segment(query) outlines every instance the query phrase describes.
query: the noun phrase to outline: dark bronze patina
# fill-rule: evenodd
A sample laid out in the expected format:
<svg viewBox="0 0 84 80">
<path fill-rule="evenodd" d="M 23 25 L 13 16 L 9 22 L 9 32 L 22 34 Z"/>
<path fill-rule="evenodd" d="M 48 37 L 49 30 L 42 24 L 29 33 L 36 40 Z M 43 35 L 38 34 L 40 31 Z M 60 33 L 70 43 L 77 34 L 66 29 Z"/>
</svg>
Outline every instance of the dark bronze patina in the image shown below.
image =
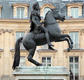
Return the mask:
<svg viewBox="0 0 84 80">
<path fill-rule="evenodd" d="M 70 51 L 73 47 L 73 43 L 69 35 L 67 34 L 61 34 L 61 30 L 59 26 L 57 21 L 56 20 L 64 21 L 65 20 L 65 16 L 62 15 L 58 9 L 51 9 L 51 11 L 48 11 L 45 17 L 44 22 L 44 26 L 41 25 L 40 20 L 41 20 L 39 12 L 40 11 L 39 6 L 38 2 L 37 4 L 36 2 L 33 6 L 33 10 L 34 9 L 31 14 L 30 21 L 31 19 L 31 28 L 30 32 L 24 35 L 25 36 L 20 38 L 16 41 L 15 50 L 15 54 L 14 58 L 13 69 L 15 69 L 17 65 L 18 66 L 19 66 L 20 58 L 20 43 L 22 42 L 26 50 L 29 51 L 28 60 L 29 61 L 36 65 L 37 66 L 41 66 L 42 64 L 34 60 L 33 57 L 37 46 L 39 46 L 43 45 L 47 43 L 50 44 L 51 41 L 52 42 L 56 42 L 67 41 L 67 42 L 69 46 L 70 47 L 66 50 Z M 50 38 L 50 42 L 49 41 Z"/>
<path fill-rule="evenodd" d="M 40 22 L 41 19 L 40 14 L 40 10 L 39 3 L 37 1 L 33 6 L 33 12 L 32 10 L 30 17 L 31 24 L 30 28 L 31 26 L 30 32 L 33 32 L 35 34 L 39 34 L 37 33 L 44 32 L 45 34 L 45 35 L 49 48 L 50 49 L 55 50 L 50 46 L 53 46 L 50 42 L 48 30 L 44 27 L 42 25 Z"/>
</svg>

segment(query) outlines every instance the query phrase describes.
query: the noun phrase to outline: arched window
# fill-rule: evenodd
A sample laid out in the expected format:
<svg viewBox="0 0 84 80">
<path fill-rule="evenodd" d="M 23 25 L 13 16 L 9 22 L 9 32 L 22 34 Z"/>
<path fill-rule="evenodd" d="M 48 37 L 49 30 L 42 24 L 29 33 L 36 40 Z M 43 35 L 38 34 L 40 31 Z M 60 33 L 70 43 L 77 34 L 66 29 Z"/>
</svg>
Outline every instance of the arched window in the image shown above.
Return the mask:
<svg viewBox="0 0 84 80">
<path fill-rule="evenodd" d="M 44 19 L 46 14 L 49 10 L 50 11 L 52 10 L 48 7 L 45 7 L 44 9 L 44 13 L 43 17 Z"/>
</svg>

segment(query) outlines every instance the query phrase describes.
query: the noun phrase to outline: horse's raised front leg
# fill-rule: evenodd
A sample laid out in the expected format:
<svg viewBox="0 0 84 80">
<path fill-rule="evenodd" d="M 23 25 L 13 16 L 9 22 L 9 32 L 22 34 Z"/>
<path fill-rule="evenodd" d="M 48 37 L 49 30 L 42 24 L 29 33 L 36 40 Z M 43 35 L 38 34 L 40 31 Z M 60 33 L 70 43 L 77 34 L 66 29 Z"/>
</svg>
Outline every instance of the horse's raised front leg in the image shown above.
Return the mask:
<svg viewBox="0 0 84 80">
<path fill-rule="evenodd" d="M 72 50 L 73 46 L 73 42 L 69 35 L 67 34 L 63 34 L 59 35 L 59 37 L 64 38 L 68 38 L 70 43 L 70 47 Z"/>
<path fill-rule="evenodd" d="M 29 61 L 37 66 L 41 66 L 41 64 L 33 59 L 34 54 L 36 49 L 36 46 L 35 48 L 29 49 L 28 61 Z"/>
<path fill-rule="evenodd" d="M 71 42 L 72 45 L 73 43 L 73 42 L 71 38 L 68 34 L 65 34 L 65 36 L 69 38 Z"/>
<path fill-rule="evenodd" d="M 69 48 L 67 49 L 68 53 L 71 49 L 71 45 L 69 39 L 65 37 L 66 38 L 61 38 L 61 37 L 55 42 L 67 41 Z"/>
<path fill-rule="evenodd" d="M 60 38 L 60 41 L 67 41 L 69 48 L 67 49 L 68 53 L 71 49 L 71 45 L 69 39 L 65 37 L 66 38 Z"/>
</svg>

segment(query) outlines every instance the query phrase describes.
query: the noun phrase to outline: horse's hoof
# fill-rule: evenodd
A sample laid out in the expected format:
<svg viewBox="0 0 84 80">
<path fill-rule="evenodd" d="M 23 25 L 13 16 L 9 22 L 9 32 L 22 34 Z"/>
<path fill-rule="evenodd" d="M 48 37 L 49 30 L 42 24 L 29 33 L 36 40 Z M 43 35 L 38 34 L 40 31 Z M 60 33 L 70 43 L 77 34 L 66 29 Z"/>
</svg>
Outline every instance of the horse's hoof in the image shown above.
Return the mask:
<svg viewBox="0 0 84 80">
<path fill-rule="evenodd" d="M 48 45 L 48 49 L 53 50 L 55 50 L 53 47 L 49 46 Z"/>
<path fill-rule="evenodd" d="M 42 64 L 39 64 L 39 66 L 42 66 Z"/>
<path fill-rule="evenodd" d="M 70 52 L 70 50 L 72 49 L 68 48 L 67 51 Z"/>
<path fill-rule="evenodd" d="M 38 64 L 37 66 L 42 66 L 42 64 Z"/>
<path fill-rule="evenodd" d="M 73 46 L 73 45 L 71 45 L 70 47 L 72 50 Z"/>
<path fill-rule="evenodd" d="M 51 44 L 51 43 L 47 45 L 51 47 L 52 46 L 55 46 Z"/>
</svg>

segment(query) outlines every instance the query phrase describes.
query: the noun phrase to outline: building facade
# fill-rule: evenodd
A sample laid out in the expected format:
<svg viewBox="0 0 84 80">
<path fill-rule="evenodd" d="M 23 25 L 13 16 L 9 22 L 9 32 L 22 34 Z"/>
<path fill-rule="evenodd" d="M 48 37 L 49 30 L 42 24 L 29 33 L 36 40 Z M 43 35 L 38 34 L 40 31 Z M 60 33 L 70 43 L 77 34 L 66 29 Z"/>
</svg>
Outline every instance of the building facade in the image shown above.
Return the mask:
<svg viewBox="0 0 84 80">
<path fill-rule="evenodd" d="M 51 43 L 54 45 L 55 51 L 48 50 L 47 45 L 43 45 L 39 47 L 37 47 L 36 53 L 34 57 L 34 59 L 38 60 L 40 62 L 45 66 L 63 66 L 67 68 L 72 72 L 73 76 L 73 80 L 84 80 L 84 68 L 83 70 L 84 62 L 84 26 L 84 1 L 82 0 L 65 0 L 61 1 L 49 0 L 39 0 L 40 8 L 41 11 L 40 12 L 42 19 L 44 19 L 45 15 L 50 9 L 50 8 L 54 8 L 56 7 L 60 8 L 60 11 L 65 15 L 66 19 L 64 22 L 59 21 L 59 25 L 61 29 L 63 34 L 69 34 L 71 37 L 74 43 L 73 45 L 73 49 L 69 52 L 67 52 L 66 48 L 68 48 L 68 46 L 67 42 L 63 41 L 65 42 L 54 43 L 56 42 Z M 0 76 L 1 80 L 6 80 L 11 79 L 11 80 L 13 79 L 12 72 L 13 72 L 12 67 L 14 56 L 14 51 L 15 43 L 18 38 L 22 36 L 24 36 L 25 33 L 29 32 L 30 28 L 30 22 L 29 18 L 32 10 L 32 6 L 35 1 L 36 0 L 20 0 L 22 1 L 16 0 L 0 0 L 0 40 Z M 28 54 L 28 53 L 24 48 L 22 44 L 21 45 L 21 55 L 20 66 L 34 66 L 32 63 L 28 62 L 27 58 Z"/>
</svg>

